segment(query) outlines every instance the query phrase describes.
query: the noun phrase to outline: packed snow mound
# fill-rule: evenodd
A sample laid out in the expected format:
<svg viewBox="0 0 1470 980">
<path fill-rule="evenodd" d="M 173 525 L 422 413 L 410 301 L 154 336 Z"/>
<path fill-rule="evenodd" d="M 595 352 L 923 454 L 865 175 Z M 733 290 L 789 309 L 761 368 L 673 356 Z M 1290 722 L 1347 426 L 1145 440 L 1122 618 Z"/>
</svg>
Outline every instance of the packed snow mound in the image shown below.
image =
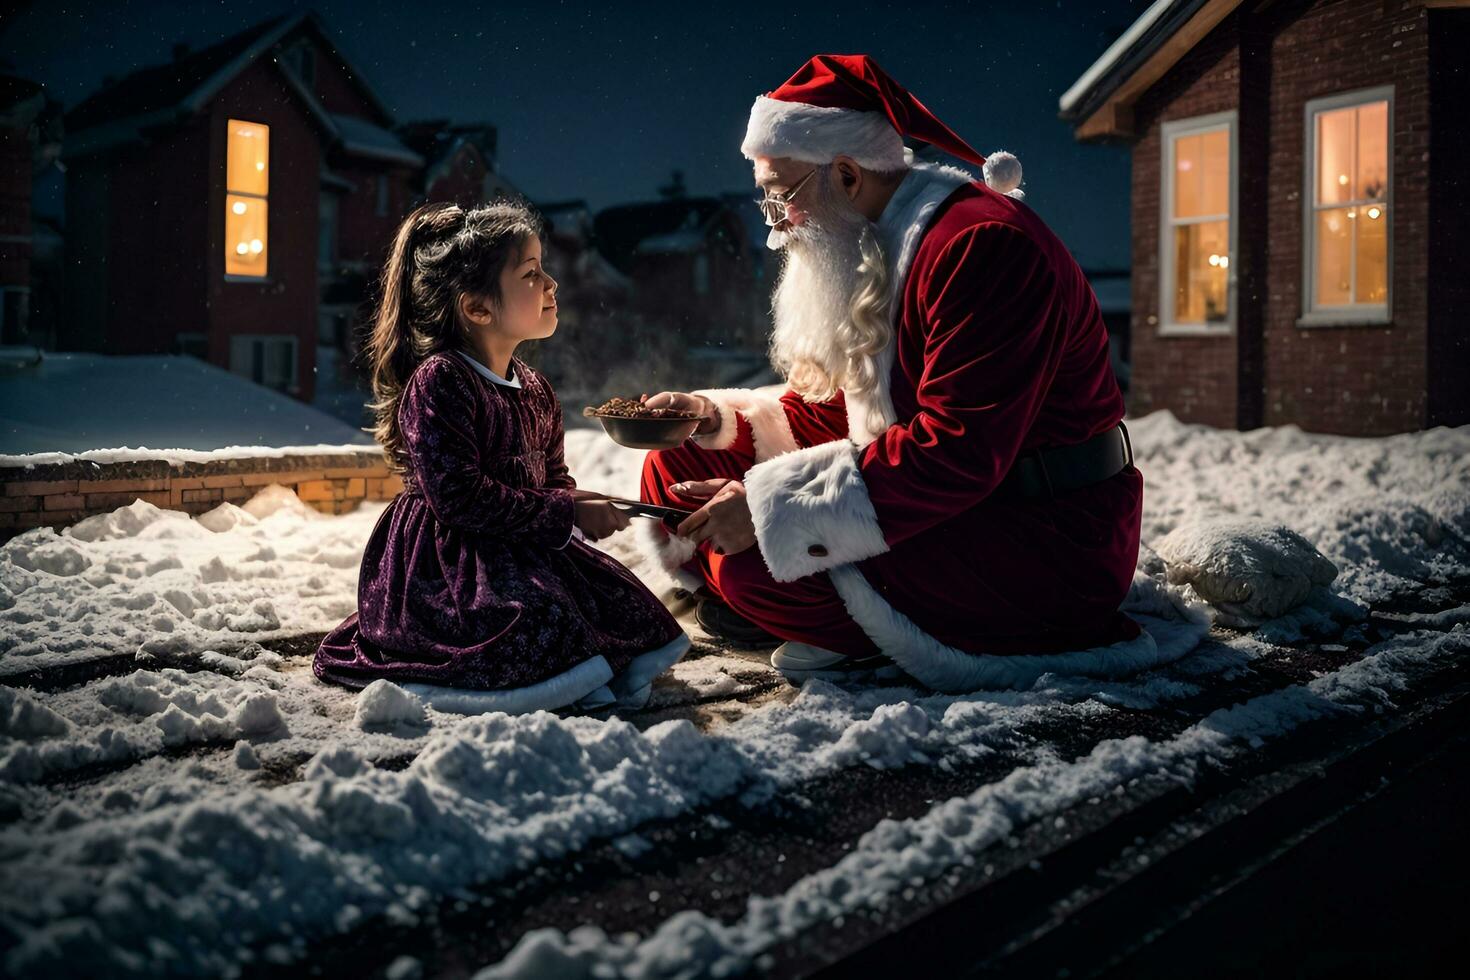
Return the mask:
<svg viewBox="0 0 1470 980">
<path fill-rule="evenodd" d="M 242 508 L 248 515 L 258 520 L 263 520 L 281 511 L 285 511 L 307 519 L 315 519 L 323 515 L 301 501 L 291 489 L 278 484 L 270 484 L 254 495 Z"/>
<path fill-rule="evenodd" d="M 179 511 L 165 510 L 138 498 L 131 504 L 108 513 L 86 518 L 66 530 L 66 535 L 77 540 L 91 542 L 139 537 L 147 533 L 152 537 L 189 536 L 194 529 L 186 526 L 190 523 L 189 515 Z M 164 528 L 165 523 L 173 526 Z"/>
<path fill-rule="evenodd" d="M 357 727 L 365 729 L 401 726 L 424 726 L 429 723 L 423 703 L 418 697 L 386 679 L 379 679 L 367 686 L 358 696 L 355 720 Z"/>
<path fill-rule="evenodd" d="M 1227 625 L 1255 625 L 1280 616 L 1306 601 L 1315 588 L 1329 586 L 1337 576 L 1337 567 L 1301 535 L 1284 526 L 1263 520 L 1194 520 L 1178 526 L 1154 545 L 1166 564 L 1169 583 L 1179 585 L 1187 584 L 1224 615 L 1220 620 Z"/>
<path fill-rule="evenodd" d="M 222 533 L 242 525 L 249 526 L 257 523 L 257 518 L 249 512 L 231 503 L 226 502 L 196 518 L 197 522 L 211 532 Z"/>
</svg>

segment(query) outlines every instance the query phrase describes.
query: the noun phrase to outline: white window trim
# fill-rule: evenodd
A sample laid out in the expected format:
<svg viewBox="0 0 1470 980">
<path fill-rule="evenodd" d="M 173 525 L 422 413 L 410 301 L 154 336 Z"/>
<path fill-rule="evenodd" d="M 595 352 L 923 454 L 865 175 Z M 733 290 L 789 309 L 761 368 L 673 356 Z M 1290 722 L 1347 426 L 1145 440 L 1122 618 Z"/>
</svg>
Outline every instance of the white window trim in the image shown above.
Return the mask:
<svg viewBox="0 0 1470 980">
<path fill-rule="evenodd" d="M 1235 333 L 1238 308 L 1236 289 L 1238 274 L 1238 154 L 1237 111 L 1231 110 L 1223 112 L 1161 123 L 1162 166 L 1159 242 L 1159 336 L 1231 336 Z M 1172 322 L 1175 277 L 1173 239 L 1174 157 L 1175 140 L 1180 136 L 1222 128 L 1227 128 L 1229 144 L 1229 241 L 1230 271 L 1227 277 L 1227 319 L 1221 324 Z"/>
<path fill-rule="evenodd" d="M 1396 215 L 1393 199 L 1394 185 L 1394 86 L 1386 85 L 1309 100 L 1304 107 L 1304 126 L 1307 151 L 1304 156 L 1302 313 L 1297 322 L 1298 327 L 1385 325 L 1390 324 L 1393 296 L 1394 242 L 1394 222 Z M 1384 202 L 1388 216 L 1386 252 L 1388 296 L 1384 304 L 1317 307 L 1314 302 L 1317 247 L 1315 212 L 1316 181 L 1319 150 L 1315 122 L 1318 113 L 1378 101 L 1387 101 L 1387 184 Z"/>
</svg>

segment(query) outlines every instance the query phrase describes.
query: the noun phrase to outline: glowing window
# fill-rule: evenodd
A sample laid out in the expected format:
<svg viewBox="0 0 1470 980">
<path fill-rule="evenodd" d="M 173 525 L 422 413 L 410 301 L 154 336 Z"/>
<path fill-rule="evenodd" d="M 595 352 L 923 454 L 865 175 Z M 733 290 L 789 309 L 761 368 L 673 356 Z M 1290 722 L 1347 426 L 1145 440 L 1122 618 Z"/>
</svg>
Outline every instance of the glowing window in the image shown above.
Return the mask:
<svg viewBox="0 0 1470 980">
<path fill-rule="evenodd" d="M 269 127 L 263 124 L 231 119 L 227 123 L 227 155 L 225 237 L 225 273 L 232 276 L 266 277 L 268 267 Z"/>
<path fill-rule="evenodd" d="M 1305 246 L 1306 314 L 1325 319 L 1387 319 L 1389 291 L 1390 149 L 1391 89 L 1378 89 L 1315 100 L 1307 105 L 1309 161 Z"/>
<path fill-rule="evenodd" d="M 1166 123 L 1162 128 L 1163 160 L 1162 229 L 1160 262 L 1162 330 L 1179 332 L 1228 331 L 1232 323 L 1234 167 L 1234 113 Z"/>
</svg>

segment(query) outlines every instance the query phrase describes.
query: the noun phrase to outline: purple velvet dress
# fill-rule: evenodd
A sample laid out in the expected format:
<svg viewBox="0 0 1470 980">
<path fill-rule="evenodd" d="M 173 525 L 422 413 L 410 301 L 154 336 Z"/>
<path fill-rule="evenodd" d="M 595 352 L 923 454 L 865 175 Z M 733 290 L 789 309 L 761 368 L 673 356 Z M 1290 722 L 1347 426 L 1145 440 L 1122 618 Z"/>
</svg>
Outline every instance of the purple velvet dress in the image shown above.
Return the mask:
<svg viewBox="0 0 1470 980">
<path fill-rule="evenodd" d="M 513 359 L 512 387 L 484 378 L 457 354 L 436 354 L 417 367 L 400 398 L 398 416 L 409 456 L 404 490 L 379 519 L 363 554 L 356 612 L 323 640 L 312 664 L 317 677 L 359 688 L 378 678 L 478 689 L 519 688 L 549 678 L 599 654 L 618 673 L 636 656 L 669 644 L 683 632 L 661 603 L 624 565 L 573 535 L 573 481 L 564 462 L 562 416 L 554 391 L 540 375 Z"/>
</svg>

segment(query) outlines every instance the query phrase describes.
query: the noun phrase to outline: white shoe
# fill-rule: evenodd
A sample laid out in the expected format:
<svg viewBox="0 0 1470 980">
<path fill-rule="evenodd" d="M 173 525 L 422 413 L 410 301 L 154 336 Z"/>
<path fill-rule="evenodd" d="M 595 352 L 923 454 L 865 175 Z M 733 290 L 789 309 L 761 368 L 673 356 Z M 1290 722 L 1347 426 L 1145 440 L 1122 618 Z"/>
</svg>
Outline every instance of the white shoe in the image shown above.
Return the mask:
<svg viewBox="0 0 1470 980">
<path fill-rule="evenodd" d="M 851 678 L 869 673 L 876 677 L 898 676 L 898 669 L 889 658 L 881 654 L 865 657 L 852 657 L 822 648 L 796 641 L 786 641 L 773 652 L 770 659 L 771 665 L 790 681 L 799 682 L 814 677 L 833 679 L 840 678 Z"/>
</svg>

